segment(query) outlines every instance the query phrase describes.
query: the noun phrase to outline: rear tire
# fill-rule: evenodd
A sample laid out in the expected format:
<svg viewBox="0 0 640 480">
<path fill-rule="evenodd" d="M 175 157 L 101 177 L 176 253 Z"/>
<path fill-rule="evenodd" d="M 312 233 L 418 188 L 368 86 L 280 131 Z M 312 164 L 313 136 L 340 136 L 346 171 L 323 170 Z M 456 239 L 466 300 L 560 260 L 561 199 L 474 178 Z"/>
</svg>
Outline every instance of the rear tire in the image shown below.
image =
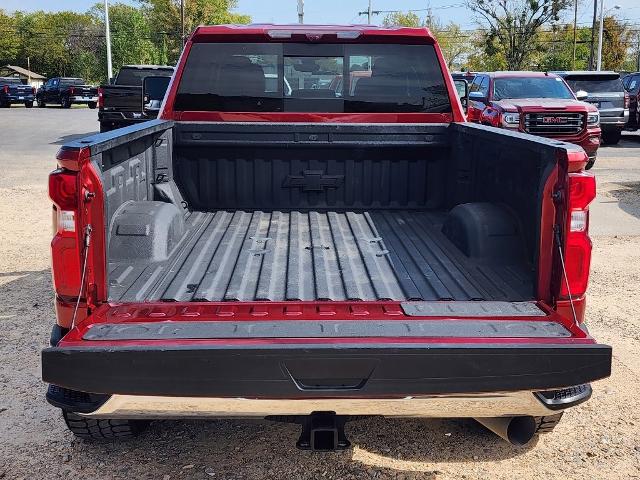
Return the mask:
<svg viewBox="0 0 640 480">
<path fill-rule="evenodd" d="M 0 102 L 0 108 L 10 108 L 11 104 L 8 102 Z"/>
<path fill-rule="evenodd" d="M 63 97 L 61 100 L 61 104 L 62 108 L 67 109 L 69 109 L 71 106 L 71 102 L 69 98 L 70 97 Z"/>
<path fill-rule="evenodd" d="M 125 439 L 134 437 L 143 431 L 147 426 L 149 422 L 137 420 L 115 419 L 97 419 L 84 417 L 74 413 L 63 410 L 62 412 L 64 420 L 69 430 L 77 437 L 84 439 L 96 440 Z"/>
<path fill-rule="evenodd" d="M 31 102 L 25 102 L 25 107 L 28 108 L 32 108 L 33 106 L 33 101 L 29 101 Z"/>
<path fill-rule="evenodd" d="M 539 417 L 534 417 L 537 423 L 536 434 L 543 434 L 552 432 L 554 428 L 558 425 L 564 413 L 559 413 L 559 414 L 547 416 Z"/>
<path fill-rule="evenodd" d="M 616 131 L 602 132 L 602 137 L 603 143 L 609 145 L 613 145 L 617 144 L 620 140 L 622 135 L 622 132 L 618 130 L 614 130 Z"/>
<path fill-rule="evenodd" d="M 95 102 L 90 102 L 87 104 L 89 109 L 95 109 L 97 105 L 97 103 Z"/>
<path fill-rule="evenodd" d="M 46 107 L 46 103 L 40 98 L 37 98 L 36 100 L 38 108 L 44 108 Z"/>
</svg>

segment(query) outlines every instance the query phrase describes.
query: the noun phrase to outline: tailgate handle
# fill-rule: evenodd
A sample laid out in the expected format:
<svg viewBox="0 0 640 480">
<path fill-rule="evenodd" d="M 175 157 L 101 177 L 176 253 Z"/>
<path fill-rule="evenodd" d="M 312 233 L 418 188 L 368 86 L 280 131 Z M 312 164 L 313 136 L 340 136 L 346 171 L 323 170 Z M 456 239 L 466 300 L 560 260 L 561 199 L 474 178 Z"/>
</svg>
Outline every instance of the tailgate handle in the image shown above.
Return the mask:
<svg viewBox="0 0 640 480">
<path fill-rule="evenodd" d="M 361 390 L 374 372 L 378 360 L 365 358 L 306 358 L 304 359 L 291 359 L 283 362 L 282 369 L 291 379 L 299 390 L 305 391 Z"/>
<path fill-rule="evenodd" d="M 291 377 L 294 382 L 299 389 L 304 391 L 343 390 L 360 390 L 366 383 L 369 378 L 352 378 L 338 379 L 334 378 L 328 379 L 298 379 Z"/>
</svg>

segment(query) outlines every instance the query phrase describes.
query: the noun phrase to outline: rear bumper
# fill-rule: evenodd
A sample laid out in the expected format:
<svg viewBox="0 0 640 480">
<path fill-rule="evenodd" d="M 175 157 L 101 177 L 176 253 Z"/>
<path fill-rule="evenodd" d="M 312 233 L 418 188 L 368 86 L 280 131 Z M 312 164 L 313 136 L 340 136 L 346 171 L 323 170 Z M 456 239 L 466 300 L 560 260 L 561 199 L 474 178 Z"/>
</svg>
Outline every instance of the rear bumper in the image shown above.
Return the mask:
<svg viewBox="0 0 640 480">
<path fill-rule="evenodd" d="M 467 417 L 477 418 L 503 416 L 542 416 L 558 414 L 559 410 L 550 409 L 532 392 L 522 391 L 486 394 L 427 396 L 421 397 L 353 399 L 346 398 L 294 399 L 209 398 L 189 397 L 114 395 L 94 411 L 83 415 L 97 418 L 156 419 L 215 418 L 263 418 L 273 416 L 305 416 L 317 412 L 333 412 L 337 415 L 352 416 L 363 416 L 378 415 L 388 417 L 458 418 Z"/>
<path fill-rule="evenodd" d="M 14 95 L 13 94 L 0 97 L 0 101 L 13 104 L 31 102 L 35 101 L 35 97 L 33 94 L 25 95 Z"/>
<path fill-rule="evenodd" d="M 629 120 L 629 110 L 625 110 L 624 114 L 615 116 L 600 116 L 600 125 L 602 130 L 605 131 L 622 130 Z"/>
<path fill-rule="evenodd" d="M 81 103 L 97 103 L 98 99 L 97 95 L 92 95 L 88 96 L 74 96 L 70 97 L 71 102 L 74 103 L 80 104 Z"/>
<path fill-rule="evenodd" d="M 122 127 L 125 126 L 133 125 L 151 120 L 157 117 L 153 115 L 144 115 L 140 112 L 117 112 L 100 110 L 98 113 L 98 119 L 100 123 L 112 126 Z"/>
<path fill-rule="evenodd" d="M 253 344 L 231 347 L 221 344 L 120 346 L 54 347 L 45 349 L 42 354 L 43 378 L 45 382 L 78 391 L 122 395 L 273 399 L 366 398 L 402 398 L 413 396 L 548 390 L 586 383 L 609 376 L 611 364 L 611 348 L 605 345 L 589 344 L 475 344 L 413 343 L 395 344 L 371 343 L 362 344 L 308 343 Z"/>
</svg>

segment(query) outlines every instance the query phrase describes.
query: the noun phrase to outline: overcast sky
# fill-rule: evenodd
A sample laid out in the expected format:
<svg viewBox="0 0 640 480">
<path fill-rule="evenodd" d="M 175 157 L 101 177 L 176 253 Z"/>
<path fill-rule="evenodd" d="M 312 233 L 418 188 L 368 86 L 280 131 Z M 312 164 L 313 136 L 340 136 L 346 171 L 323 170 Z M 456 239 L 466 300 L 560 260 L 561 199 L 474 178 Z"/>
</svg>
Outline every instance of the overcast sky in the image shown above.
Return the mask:
<svg viewBox="0 0 640 480">
<path fill-rule="evenodd" d="M 327 24 L 364 23 L 367 16 L 359 16 L 357 12 L 367 10 L 367 0 L 305 0 L 305 23 Z M 445 23 L 452 20 L 466 28 L 472 28 L 476 25 L 468 9 L 459 6 L 465 0 L 373 0 L 373 10 L 422 9 L 431 6 L 433 14 Z M 297 0 L 239 0 L 237 11 L 241 13 L 250 14 L 255 23 L 292 23 L 297 21 Z M 87 10 L 98 1 L 96 0 L 0 0 L 0 7 L 10 11 L 15 10 L 73 10 L 82 12 Z M 622 8 L 616 11 L 616 15 L 632 24 L 634 28 L 640 28 L 640 0 L 605 0 L 605 9 L 619 4 Z M 584 25 L 590 25 L 593 5 L 590 0 L 579 0 L 579 8 L 578 23 Z M 384 16 L 373 16 L 373 23 L 379 23 Z M 567 17 L 567 22 L 572 21 L 572 12 Z M 135 3 L 135 0 L 124 0 L 124 3 Z M 426 16 L 426 12 L 415 12 L 422 16 Z"/>
</svg>

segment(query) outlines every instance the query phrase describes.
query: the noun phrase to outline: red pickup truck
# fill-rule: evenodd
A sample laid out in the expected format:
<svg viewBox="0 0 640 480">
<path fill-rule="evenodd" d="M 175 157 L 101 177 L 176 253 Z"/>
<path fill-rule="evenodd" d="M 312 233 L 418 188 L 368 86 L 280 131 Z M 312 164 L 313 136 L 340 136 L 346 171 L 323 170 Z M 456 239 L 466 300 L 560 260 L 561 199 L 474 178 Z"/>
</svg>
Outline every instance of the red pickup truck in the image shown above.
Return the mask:
<svg viewBox="0 0 640 480">
<path fill-rule="evenodd" d="M 576 144 L 582 147 L 590 158 L 585 168 L 590 169 L 595 162 L 597 151 L 601 141 L 600 117 L 597 109 L 594 105 L 581 101 L 587 97 L 586 92 L 578 98 L 560 76 L 551 73 L 517 72 L 496 72 L 477 74 L 470 86 L 469 96 L 468 119 L 471 121 L 500 128 L 504 128 L 560 140 Z"/>
<path fill-rule="evenodd" d="M 83 438 L 127 437 L 139 431 L 150 418 L 256 417 L 302 424 L 299 448 L 328 451 L 348 447 L 344 423 L 359 416 L 472 417 L 513 443 L 521 444 L 554 427 L 564 410 L 590 398 L 592 382 L 610 375 L 611 347 L 597 343 L 585 327 L 585 301 L 591 252 L 588 230 L 589 204 L 595 196 L 595 178 L 583 171 L 588 156 L 573 144 L 468 123 L 437 42 L 426 28 L 402 28 L 252 25 L 199 27 L 188 40 L 164 101 L 159 119 L 67 143 L 57 155 L 59 167 L 48 179 L 56 226 L 52 254 L 57 322 L 41 360 L 48 401 L 61 409 L 69 430 Z M 330 88 L 337 76 L 356 87 Z"/>
</svg>

